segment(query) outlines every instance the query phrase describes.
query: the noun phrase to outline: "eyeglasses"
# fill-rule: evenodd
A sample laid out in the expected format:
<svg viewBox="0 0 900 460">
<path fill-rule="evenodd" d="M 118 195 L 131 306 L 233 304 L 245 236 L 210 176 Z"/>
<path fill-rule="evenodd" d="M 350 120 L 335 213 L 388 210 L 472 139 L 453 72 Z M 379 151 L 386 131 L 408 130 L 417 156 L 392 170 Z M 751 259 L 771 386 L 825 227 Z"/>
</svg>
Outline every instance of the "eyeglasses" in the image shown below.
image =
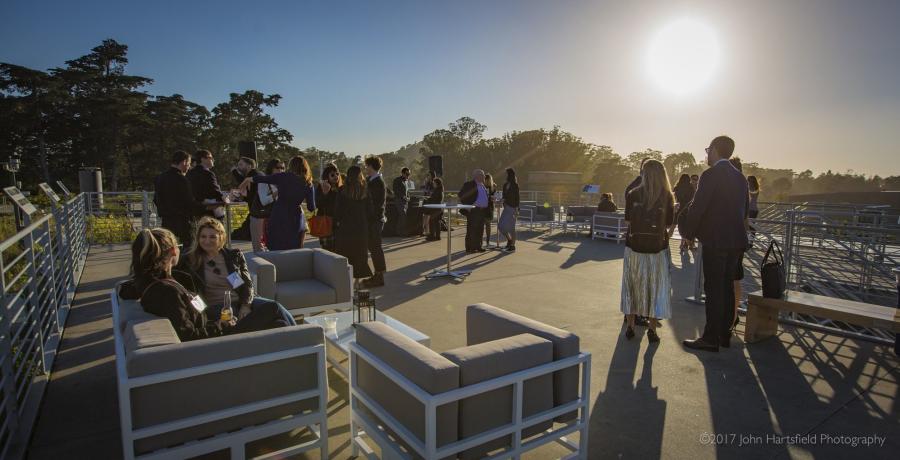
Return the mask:
<svg viewBox="0 0 900 460">
<path fill-rule="evenodd" d="M 214 261 L 213 260 L 209 260 L 207 263 L 208 266 L 211 267 L 214 274 L 219 275 L 221 274 L 221 272 Z"/>
<path fill-rule="evenodd" d="M 709 154 L 711 150 L 711 148 L 709 147 L 707 147 L 704 149 L 707 154 Z"/>
</svg>

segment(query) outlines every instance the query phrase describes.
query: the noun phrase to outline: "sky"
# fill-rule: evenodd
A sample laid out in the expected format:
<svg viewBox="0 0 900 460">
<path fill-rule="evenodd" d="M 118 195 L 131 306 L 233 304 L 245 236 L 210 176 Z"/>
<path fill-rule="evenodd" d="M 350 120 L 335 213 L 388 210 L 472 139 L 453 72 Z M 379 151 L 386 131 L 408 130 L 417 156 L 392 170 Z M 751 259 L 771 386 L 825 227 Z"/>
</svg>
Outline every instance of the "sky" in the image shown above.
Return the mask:
<svg viewBox="0 0 900 460">
<path fill-rule="evenodd" d="M 691 151 L 700 161 L 711 138 L 723 133 L 734 137 L 741 159 L 768 167 L 888 175 L 900 174 L 900 24 L 900 2 L 892 0 L 616 1 L 289 1 L 185 1 L 122 2 L 14 0 L 5 2 L 0 23 L 0 61 L 45 70 L 86 54 L 107 37 L 129 46 L 129 73 L 155 79 L 147 91 L 155 95 L 177 94 L 211 108 L 232 93 L 253 89 L 284 97 L 272 112 L 279 124 L 295 135 L 294 145 L 357 154 L 391 152 L 465 115 L 486 124 L 488 138 L 508 132 L 559 126 L 591 143 L 611 146 L 619 155 L 651 148 L 668 153 Z M 704 55 L 687 69 L 712 67 L 705 83 L 684 94 L 659 85 L 676 79 L 649 52 L 662 29 L 685 20 L 700 25 L 712 35 L 718 57 Z M 684 48 L 710 49 L 690 42 Z"/>
</svg>

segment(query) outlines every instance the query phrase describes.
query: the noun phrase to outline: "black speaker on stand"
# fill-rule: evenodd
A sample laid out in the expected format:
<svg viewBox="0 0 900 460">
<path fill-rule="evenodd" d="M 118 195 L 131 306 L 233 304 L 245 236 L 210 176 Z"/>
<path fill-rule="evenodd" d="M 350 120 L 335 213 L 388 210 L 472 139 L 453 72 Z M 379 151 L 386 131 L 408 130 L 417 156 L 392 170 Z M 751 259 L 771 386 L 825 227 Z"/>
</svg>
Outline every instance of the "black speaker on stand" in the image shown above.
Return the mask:
<svg viewBox="0 0 900 460">
<path fill-rule="evenodd" d="M 438 155 L 428 156 L 428 166 L 429 171 L 434 171 L 437 177 L 443 177 L 443 165 L 442 156 Z"/>
<path fill-rule="evenodd" d="M 252 159 L 258 163 L 256 144 L 254 141 L 238 141 L 238 150 L 239 156 L 243 157 L 247 157 Z"/>
</svg>

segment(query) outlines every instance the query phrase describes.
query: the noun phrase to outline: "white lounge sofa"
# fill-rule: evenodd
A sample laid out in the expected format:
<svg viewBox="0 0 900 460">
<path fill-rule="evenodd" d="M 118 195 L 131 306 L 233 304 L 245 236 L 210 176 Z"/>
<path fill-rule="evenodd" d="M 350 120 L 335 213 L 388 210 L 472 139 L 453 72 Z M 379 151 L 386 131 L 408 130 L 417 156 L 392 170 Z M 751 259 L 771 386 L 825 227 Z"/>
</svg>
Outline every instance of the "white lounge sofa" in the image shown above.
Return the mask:
<svg viewBox="0 0 900 460">
<path fill-rule="evenodd" d="M 258 458 L 279 458 L 312 449 L 319 449 L 323 458 L 327 458 L 327 379 L 323 330 L 319 326 L 299 325 L 181 343 L 169 320 L 145 312 L 137 300 L 122 300 L 118 285 L 111 294 L 116 358 L 116 372 L 124 459 L 179 459 L 229 449 L 233 459 L 245 459 L 247 443 L 308 426 L 313 434 L 313 440 L 299 443 Z"/>
</svg>

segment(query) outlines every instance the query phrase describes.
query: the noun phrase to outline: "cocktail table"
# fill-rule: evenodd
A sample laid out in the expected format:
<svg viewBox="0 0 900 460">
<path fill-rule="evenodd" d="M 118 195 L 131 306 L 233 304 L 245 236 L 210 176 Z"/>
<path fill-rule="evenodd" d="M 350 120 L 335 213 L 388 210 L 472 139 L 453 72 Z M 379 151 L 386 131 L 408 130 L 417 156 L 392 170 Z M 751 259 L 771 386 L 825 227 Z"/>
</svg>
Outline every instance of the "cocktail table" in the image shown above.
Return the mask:
<svg viewBox="0 0 900 460">
<path fill-rule="evenodd" d="M 352 326 L 353 310 L 328 314 L 323 314 L 303 318 L 306 323 L 318 325 L 323 328 L 326 341 L 326 358 L 336 371 L 346 379 L 349 379 L 348 362 L 349 344 L 355 342 L 356 336 L 356 329 Z M 430 346 L 430 337 L 382 312 L 377 312 L 376 321 L 384 323 L 404 335 L 425 346 Z M 329 318 L 337 319 L 335 329 L 327 328 L 326 323 Z"/>
<path fill-rule="evenodd" d="M 456 204 L 425 204 L 424 207 L 430 209 L 439 209 L 448 211 L 447 228 L 447 262 L 446 269 L 435 269 L 430 273 L 425 275 L 425 279 L 431 279 L 443 277 L 450 277 L 460 281 L 471 273 L 467 270 L 452 270 L 452 254 L 451 250 L 452 230 L 452 226 L 450 222 L 450 214 L 453 209 L 459 210 L 464 209 L 468 210 L 474 208 L 474 205 Z"/>
</svg>

